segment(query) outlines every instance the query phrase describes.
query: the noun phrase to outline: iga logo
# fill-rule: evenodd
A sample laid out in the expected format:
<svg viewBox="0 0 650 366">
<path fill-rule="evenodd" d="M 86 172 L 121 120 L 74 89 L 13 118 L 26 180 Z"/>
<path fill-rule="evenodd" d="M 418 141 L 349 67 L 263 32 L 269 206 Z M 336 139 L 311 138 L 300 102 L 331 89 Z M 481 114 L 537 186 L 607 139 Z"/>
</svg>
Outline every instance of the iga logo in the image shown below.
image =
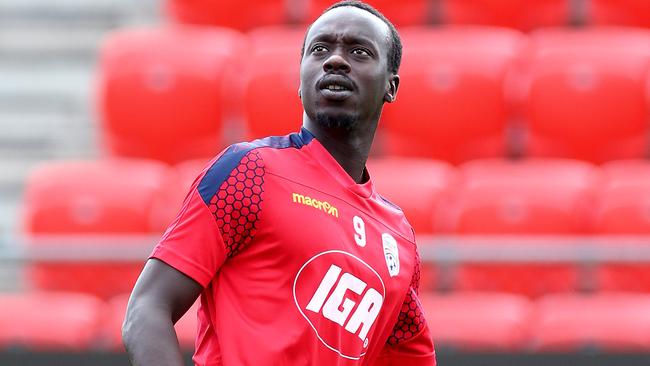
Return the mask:
<svg viewBox="0 0 650 366">
<path fill-rule="evenodd" d="M 347 252 L 334 250 L 318 254 L 305 263 L 298 272 L 294 281 L 293 293 L 296 306 L 315 332 L 319 340 L 329 349 L 337 353 L 342 357 L 357 360 L 364 356 L 372 334 L 373 326 L 379 315 L 385 296 L 385 286 L 379 274 L 369 265 L 357 257 Z"/>
</svg>

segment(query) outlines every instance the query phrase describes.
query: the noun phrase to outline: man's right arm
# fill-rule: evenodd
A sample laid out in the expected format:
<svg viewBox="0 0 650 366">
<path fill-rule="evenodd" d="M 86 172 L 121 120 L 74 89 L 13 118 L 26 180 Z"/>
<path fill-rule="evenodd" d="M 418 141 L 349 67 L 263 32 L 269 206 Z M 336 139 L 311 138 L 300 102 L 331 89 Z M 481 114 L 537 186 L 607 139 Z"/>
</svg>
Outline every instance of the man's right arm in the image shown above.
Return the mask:
<svg viewBox="0 0 650 366">
<path fill-rule="evenodd" d="M 129 301 L 125 319 L 122 329 L 123 341 L 132 364 L 136 366 L 183 366 L 182 356 L 174 328 L 174 324 L 192 305 L 203 289 L 201 285 L 172 267 L 157 259 L 150 259 L 146 264 L 135 286 Z"/>
</svg>

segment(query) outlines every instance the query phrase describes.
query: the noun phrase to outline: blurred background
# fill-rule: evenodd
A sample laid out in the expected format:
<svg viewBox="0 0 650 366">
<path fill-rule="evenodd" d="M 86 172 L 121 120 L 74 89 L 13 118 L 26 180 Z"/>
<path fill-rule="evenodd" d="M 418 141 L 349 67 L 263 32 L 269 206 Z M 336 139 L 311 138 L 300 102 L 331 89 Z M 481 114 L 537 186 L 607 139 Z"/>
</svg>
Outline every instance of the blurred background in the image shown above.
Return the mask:
<svg viewBox="0 0 650 366">
<path fill-rule="evenodd" d="M 436 343 L 440 365 L 650 365 L 650 0 L 376 0 L 371 2 L 399 27 L 404 46 L 398 101 L 385 107 L 369 167 L 380 192 L 403 208 L 417 233 L 422 261 L 421 299 Z M 209 158 L 232 142 L 298 130 L 303 115 L 297 94 L 300 48 L 306 27 L 332 0 L 93 0 L 0 0 L 0 365 L 117 365 L 126 363 L 119 332 L 129 292 L 149 252 L 178 209 L 189 185 Z M 177 325 L 181 346 L 192 353 L 195 322 L 195 307 Z"/>
</svg>

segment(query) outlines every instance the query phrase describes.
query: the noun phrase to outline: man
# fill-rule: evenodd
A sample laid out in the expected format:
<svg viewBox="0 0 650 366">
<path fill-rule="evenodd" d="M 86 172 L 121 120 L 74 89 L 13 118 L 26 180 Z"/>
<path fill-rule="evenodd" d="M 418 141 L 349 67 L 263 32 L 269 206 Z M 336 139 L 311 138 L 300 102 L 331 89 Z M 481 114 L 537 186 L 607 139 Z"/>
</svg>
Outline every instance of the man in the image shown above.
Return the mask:
<svg viewBox="0 0 650 366">
<path fill-rule="evenodd" d="M 392 24 L 373 8 L 360 2 L 346 1 L 333 5 L 308 29 L 303 46 L 300 94 L 304 108 L 303 127 L 299 133 L 233 145 L 216 157 L 195 181 L 182 209 L 153 252 L 132 292 L 123 329 L 123 339 L 134 365 L 182 365 L 182 361 L 173 326 L 200 294 L 199 325 L 194 362 L 198 365 L 396 365 L 435 366 L 433 345 L 416 294 L 419 278 L 419 262 L 412 230 L 401 211 L 376 193 L 365 165 L 384 102 L 394 102 L 399 84 L 398 70 L 401 56 L 401 42 Z"/>
</svg>

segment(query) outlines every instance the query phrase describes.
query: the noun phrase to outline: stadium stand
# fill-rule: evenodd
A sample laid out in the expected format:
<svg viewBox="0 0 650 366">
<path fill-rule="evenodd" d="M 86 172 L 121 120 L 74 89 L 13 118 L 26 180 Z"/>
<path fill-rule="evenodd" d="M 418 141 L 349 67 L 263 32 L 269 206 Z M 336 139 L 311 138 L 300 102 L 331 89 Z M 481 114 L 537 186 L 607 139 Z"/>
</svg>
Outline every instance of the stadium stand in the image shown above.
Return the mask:
<svg viewBox="0 0 650 366">
<path fill-rule="evenodd" d="M 196 160 L 189 160 L 173 166 L 169 169 L 164 179 L 163 190 L 158 199 L 153 202 L 150 212 L 150 222 L 154 231 L 163 233 L 176 217 L 180 210 L 183 202 L 186 196 L 190 191 L 192 184 L 199 175 L 208 165 L 208 159 L 198 159 Z"/>
<path fill-rule="evenodd" d="M 286 9 L 286 0 L 250 0 L 246 1 L 230 0 L 165 0 L 165 9 L 168 16 L 172 20 L 184 23 L 227 27 L 244 31 L 253 28 L 268 25 L 278 25 L 287 22 L 290 14 Z"/>
<path fill-rule="evenodd" d="M 440 295 L 430 293 L 422 293 L 420 297 L 424 310 L 427 323 L 432 324 L 431 329 L 437 347 L 448 347 L 457 350 L 492 351 L 514 351 L 524 349 L 529 339 L 530 316 L 533 307 L 531 301 L 524 297 L 510 294 L 496 293 L 458 292 L 450 294 Z"/>
<path fill-rule="evenodd" d="M 162 185 L 167 169 L 163 163 L 152 161 L 129 159 L 113 159 L 102 161 L 74 161 L 45 164 L 33 172 L 26 184 L 23 225 L 28 244 L 32 250 L 44 250 L 53 245 L 58 252 L 67 248 L 71 257 L 74 251 L 86 252 L 93 249 L 93 242 L 98 239 L 110 243 L 110 252 L 121 246 L 126 251 L 131 241 L 125 241 L 125 236 L 142 236 L 159 234 L 151 228 L 149 209 L 163 190 Z M 132 264 L 127 261 L 78 261 L 49 262 L 36 260 L 27 267 L 30 286 L 35 289 L 77 291 L 90 293 L 106 298 L 131 290 L 142 267 L 142 260 Z"/>
<path fill-rule="evenodd" d="M 401 81 L 397 103 L 386 106 L 382 118 L 387 153 L 404 156 L 415 156 L 445 160 L 455 164 L 474 158 L 504 156 L 506 152 L 506 130 L 508 119 L 508 103 L 504 91 L 508 73 L 520 57 L 526 42 L 525 37 L 517 31 L 505 29 L 481 27 L 451 27 L 442 29 L 420 28 L 408 28 L 401 31 L 404 47 L 404 57 L 400 71 Z"/>
<path fill-rule="evenodd" d="M 603 181 L 599 194 L 595 212 L 594 229 L 597 234 L 612 235 L 637 236 L 650 234 L 650 201 L 647 196 L 650 191 L 650 162 L 643 160 L 622 160 L 608 163 L 602 166 L 603 176 Z M 650 292 L 650 275 L 647 265 L 638 263 L 607 263 L 598 267 L 596 273 L 596 279 L 597 287 L 602 291 L 637 291 Z M 634 245 L 621 243 L 618 245 Z"/>
<path fill-rule="evenodd" d="M 221 139 L 225 120 L 237 112 L 229 110 L 232 84 L 236 84 L 232 70 L 238 63 L 239 51 L 245 47 L 245 38 L 229 29 L 185 26 L 121 30 L 113 33 L 103 45 L 99 74 L 98 99 L 102 120 L 102 142 L 110 153 L 123 156 L 153 158 L 172 163 L 176 163 L 188 159 L 213 156 L 223 145 Z"/>
<path fill-rule="evenodd" d="M 643 160 L 626 160 L 607 163 L 602 166 L 603 176 L 602 190 L 599 194 L 599 198 L 594 225 L 595 231 L 602 234 L 650 234 L 650 200 L 648 200 L 648 192 L 650 192 L 650 162 Z"/>
<path fill-rule="evenodd" d="M 493 351 L 509 353 L 550 352 L 650 352 L 650 273 L 646 259 L 605 257 L 590 245 L 606 243 L 615 255 L 643 244 L 650 231 L 650 164 L 647 160 L 650 107 L 650 29 L 650 12 L 647 0 L 402 0 L 369 1 L 389 16 L 400 28 L 405 47 L 398 103 L 386 107 L 379 133 L 383 148 L 368 165 L 379 192 L 404 209 L 416 230 L 423 259 L 421 297 L 440 355 Z M 121 351 L 120 329 L 129 292 L 147 254 L 133 256 L 131 243 L 146 235 L 148 245 L 173 220 L 189 187 L 209 158 L 231 141 L 290 132 L 300 127 L 301 113 L 297 97 L 299 52 L 305 25 L 334 0 L 164 1 L 0 0 L 0 167 L 0 288 L 22 291 L 0 296 L 0 356 L 17 350 L 62 352 Z M 550 252 L 576 247 L 579 256 L 563 261 L 550 260 L 536 248 L 517 260 L 503 260 L 533 240 Z M 196 304 L 176 326 L 182 347 L 191 352 L 196 328 Z M 135 24 L 150 23 L 158 6 L 174 24 L 151 28 L 131 28 Z M 101 48 L 96 88 L 90 87 L 97 45 L 103 34 L 116 27 Z M 462 257 L 473 238 L 498 252 Z M 100 148 L 112 156 L 156 159 L 78 161 L 98 156 Z M 504 161 L 520 143 L 528 155 L 521 161 Z M 22 182 L 35 162 L 56 158 L 66 161 L 44 165 Z M 13 235 L 19 202 L 23 209 L 22 229 Z M 526 129 L 523 141 L 512 133 L 522 122 Z M 90 108 L 93 89 L 97 92 L 98 116 Z M 538 28 L 578 23 L 598 26 Z M 430 251 L 440 243 L 448 245 L 449 252 Z M 543 160 L 539 157 L 561 157 L 583 160 Z M 437 19 L 447 27 L 424 27 Z M 586 288 L 597 292 L 589 295 L 572 293 Z M 26 278 L 12 272 L 27 269 Z M 476 24 L 515 28 L 481 27 Z"/>
<path fill-rule="evenodd" d="M 596 168 L 585 162 L 566 160 L 532 160 L 512 161 L 489 159 L 470 162 L 459 167 L 460 181 L 455 207 L 450 209 L 452 232 L 463 235 L 566 235 L 587 234 L 590 227 L 590 205 L 593 201 L 598 177 Z M 462 263 L 455 273 L 455 288 L 463 290 L 504 291 L 518 293 L 533 297 L 552 292 L 576 291 L 579 286 L 579 274 L 575 265 L 563 263 Z"/>
<path fill-rule="evenodd" d="M 486 159 L 469 162 L 459 167 L 461 182 L 453 224 L 453 231 L 460 234 L 582 234 L 589 233 L 590 206 L 593 202 L 599 171 L 593 166 L 585 162 L 559 159 L 529 159 L 514 161 L 495 159 Z"/>
<path fill-rule="evenodd" d="M 557 29 L 541 32 L 532 36 L 533 51 L 527 67 L 530 82 L 524 100 L 529 137 L 528 142 L 528 152 L 531 156 L 560 157 L 579 159 L 600 163 L 610 160 L 629 158 L 641 158 L 646 156 L 648 127 L 647 118 L 649 111 L 646 95 L 646 86 L 650 62 L 650 37 L 637 30 L 626 32 L 620 29 L 590 30 L 568 30 L 563 32 Z"/>
<path fill-rule="evenodd" d="M 91 349 L 97 346 L 96 342 L 99 333 L 101 317 L 105 314 L 104 302 L 90 295 L 76 293 L 56 292 L 28 292 L 30 293 L 0 294 L 0 349 L 6 350 L 11 348 L 35 351 L 55 350 L 60 351 L 82 351 Z"/>
<path fill-rule="evenodd" d="M 368 169 L 379 192 L 402 209 L 408 217 L 410 223 L 419 234 L 428 234 L 439 232 L 444 229 L 441 225 L 441 221 L 438 217 L 442 207 L 446 205 L 455 182 L 456 174 L 455 168 L 448 163 L 426 159 L 414 159 L 391 157 L 369 160 Z M 415 176 L 419 179 L 409 179 Z M 401 174 L 395 174 L 398 170 Z"/>
<path fill-rule="evenodd" d="M 298 130 L 302 123 L 302 105 L 297 92 L 300 86 L 299 73 L 301 56 L 299 47 L 302 43 L 305 31 L 304 27 L 265 27 L 249 33 L 252 54 L 249 60 L 249 72 L 244 76 L 243 89 L 244 118 L 248 131 L 249 138 L 258 138 L 271 135 L 282 135 Z M 273 86 L 271 93 L 268 86 Z"/>
<path fill-rule="evenodd" d="M 533 350 L 539 351 L 570 352 L 588 348 L 621 352 L 626 351 L 647 352 L 650 348 L 650 314 L 647 310 L 650 305 L 650 294 L 631 294 L 609 293 L 608 294 L 586 295 L 565 294 L 559 295 L 550 295 L 536 301 L 531 328 L 531 332 L 534 336 Z"/>
<path fill-rule="evenodd" d="M 571 1 L 567 0 L 516 0 L 512 1 L 494 0 L 442 0 L 443 8 L 443 19 L 452 24 L 478 24 L 517 28 L 525 31 L 544 26 L 551 26 L 568 25 L 571 20 Z"/>
<path fill-rule="evenodd" d="M 431 1 L 425 0 L 404 0 L 397 2 L 390 0 L 369 0 L 368 3 L 372 5 L 384 14 L 395 25 L 399 27 L 422 25 L 426 24 L 430 22 L 433 10 Z M 308 15 L 306 19 L 309 24 L 321 14 L 324 9 L 337 2 L 336 0 L 308 0 Z"/>
<path fill-rule="evenodd" d="M 650 28 L 650 2 L 643 0 L 589 0 L 588 5 L 590 12 L 589 16 L 593 24 L 598 25 L 619 25 L 634 26 Z"/>
</svg>

